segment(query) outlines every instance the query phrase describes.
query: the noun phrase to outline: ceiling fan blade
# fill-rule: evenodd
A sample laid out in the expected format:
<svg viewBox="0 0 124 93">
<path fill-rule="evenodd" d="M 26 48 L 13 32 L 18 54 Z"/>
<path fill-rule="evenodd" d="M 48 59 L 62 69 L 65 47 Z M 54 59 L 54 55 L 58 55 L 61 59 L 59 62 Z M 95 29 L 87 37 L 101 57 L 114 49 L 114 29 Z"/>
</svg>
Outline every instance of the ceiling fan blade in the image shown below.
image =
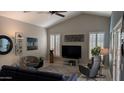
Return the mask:
<svg viewBox="0 0 124 93">
<path fill-rule="evenodd" d="M 57 12 L 55 11 L 49 11 L 49 13 L 54 14 Z"/>
<path fill-rule="evenodd" d="M 52 16 L 54 14 L 60 16 L 61 17 L 65 17 L 65 15 L 59 13 L 62 12 L 68 12 L 66 11 L 22 11 L 25 13 L 35 12 L 39 14 L 44 13 L 50 13 Z"/>
<path fill-rule="evenodd" d="M 64 17 L 66 16 L 58 13 L 54 13 L 57 15 L 63 17 Z"/>
</svg>

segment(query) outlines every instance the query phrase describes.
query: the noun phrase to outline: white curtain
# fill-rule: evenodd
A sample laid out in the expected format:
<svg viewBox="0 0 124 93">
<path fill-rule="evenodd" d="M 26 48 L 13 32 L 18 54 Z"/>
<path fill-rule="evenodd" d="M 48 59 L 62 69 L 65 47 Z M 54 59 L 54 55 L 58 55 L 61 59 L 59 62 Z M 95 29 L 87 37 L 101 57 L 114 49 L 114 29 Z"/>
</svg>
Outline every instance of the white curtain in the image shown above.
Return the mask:
<svg viewBox="0 0 124 93">
<path fill-rule="evenodd" d="M 50 36 L 50 50 L 53 50 L 54 52 L 54 56 L 59 57 L 60 55 L 60 34 L 53 34 L 51 35 Z"/>
</svg>

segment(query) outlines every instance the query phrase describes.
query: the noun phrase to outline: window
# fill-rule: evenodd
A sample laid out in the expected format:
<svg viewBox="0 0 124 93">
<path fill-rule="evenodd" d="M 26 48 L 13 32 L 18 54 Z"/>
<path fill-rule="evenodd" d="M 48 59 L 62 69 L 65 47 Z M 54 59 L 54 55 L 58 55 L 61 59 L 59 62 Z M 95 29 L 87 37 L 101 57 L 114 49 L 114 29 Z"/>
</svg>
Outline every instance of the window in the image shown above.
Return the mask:
<svg viewBox="0 0 124 93">
<path fill-rule="evenodd" d="M 102 33 L 90 33 L 89 38 L 89 57 L 91 60 L 92 54 L 91 56 L 91 51 L 94 47 L 98 46 L 102 48 L 104 47 L 104 33 L 100 32 Z"/>
<path fill-rule="evenodd" d="M 54 50 L 54 55 L 57 57 L 61 56 L 60 55 L 60 35 L 58 34 L 52 34 L 54 35 L 50 35 L 50 50 Z"/>
<path fill-rule="evenodd" d="M 54 44 L 55 40 L 54 39 L 54 35 L 50 35 L 50 50 L 54 50 Z"/>
</svg>

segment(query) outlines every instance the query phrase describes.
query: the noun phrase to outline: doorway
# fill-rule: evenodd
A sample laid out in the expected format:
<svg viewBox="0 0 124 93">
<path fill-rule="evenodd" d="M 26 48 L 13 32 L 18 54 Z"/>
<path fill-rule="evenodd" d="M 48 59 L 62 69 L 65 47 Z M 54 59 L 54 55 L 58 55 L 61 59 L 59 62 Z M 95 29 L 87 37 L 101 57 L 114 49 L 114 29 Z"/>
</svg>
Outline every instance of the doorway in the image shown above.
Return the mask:
<svg viewBox="0 0 124 93">
<path fill-rule="evenodd" d="M 121 34 L 122 22 L 122 18 L 121 18 L 114 28 L 112 34 L 112 46 L 113 50 L 112 48 L 113 52 L 112 50 L 113 54 L 112 52 L 113 56 L 112 54 L 113 58 L 113 65 L 112 63 L 113 69 L 113 80 L 116 81 L 120 81 L 121 71 L 120 67 L 121 61 Z"/>
</svg>

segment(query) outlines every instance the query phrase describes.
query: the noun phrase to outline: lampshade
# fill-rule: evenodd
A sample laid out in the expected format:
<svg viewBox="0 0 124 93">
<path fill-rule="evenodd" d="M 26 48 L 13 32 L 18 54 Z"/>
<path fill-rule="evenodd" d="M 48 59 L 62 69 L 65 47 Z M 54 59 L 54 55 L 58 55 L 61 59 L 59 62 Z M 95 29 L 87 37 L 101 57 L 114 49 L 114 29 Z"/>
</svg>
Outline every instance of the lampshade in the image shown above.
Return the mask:
<svg viewBox="0 0 124 93">
<path fill-rule="evenodd" d="M 100 52 L 101 55 L 107 55 L 109 52 L 108 48 L 102 48 Z"/>
</svg>

